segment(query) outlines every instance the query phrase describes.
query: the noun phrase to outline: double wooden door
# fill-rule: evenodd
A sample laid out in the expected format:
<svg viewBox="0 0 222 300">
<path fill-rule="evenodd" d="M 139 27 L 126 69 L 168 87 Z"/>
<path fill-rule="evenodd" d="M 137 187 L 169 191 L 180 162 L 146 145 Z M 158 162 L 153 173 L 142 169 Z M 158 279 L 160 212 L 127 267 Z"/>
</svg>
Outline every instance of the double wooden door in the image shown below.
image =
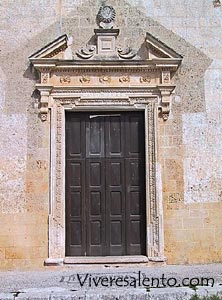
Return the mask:
<svg viewBox="0 0 222 300">
<path fill-rule="evenodd" d="M 145 220 L 146 211 L 145 198 L 145 174 L 144 148 L 144 112 L 108 112 L 104 113 L 98 112 L 82 113 L 69 111 L 66 115 L 66 256 L 85 256 L 134 255 L 145 254 L 145 243 L 146 239 Z"/>
</svg>

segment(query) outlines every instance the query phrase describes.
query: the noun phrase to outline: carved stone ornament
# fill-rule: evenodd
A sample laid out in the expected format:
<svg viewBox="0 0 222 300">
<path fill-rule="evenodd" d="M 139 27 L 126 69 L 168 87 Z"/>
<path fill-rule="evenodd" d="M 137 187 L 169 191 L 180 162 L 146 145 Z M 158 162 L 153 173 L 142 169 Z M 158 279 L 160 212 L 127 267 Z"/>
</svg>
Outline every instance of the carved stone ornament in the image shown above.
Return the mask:
<svg viewBox="0 0 222 300">
<path fill-rule="evenodd" d="M 80 82 L 84 84 L 85 83 L 89 83 L 90 81 L 90 77 L 85 75 L 84 75 L 79 79 L 80 81 Z"/>
<path fill-rule="evenodd" d="M 42 121 L 46 121 L 47 119 L 48 111 L 49 95 L 49 90 L 41 90 L 40 93 L 41 98 L 40 99 L 40 117 Z"/>
<path fill-rule="evenodd" d="M 119 79 L 120 82 L 123 83 L 129 83 L 130 81 L 130 77 L 127 75 L 123 76 L 122 75 Z"/>
<path fill-rule="evenodd" d="M 60 77 L 60 82 L 63 84 L 69 84 L 71 81 L 71 79 L 69 75 L 64 75 Z"/>
<path fill-rule="evenodd" d="M 144 76 L 140 77 L 140 82 L 143 83 L 150 83 L 151 81 L 151 77 L 147 75 L 148 76 Z"/>
<path fill-rule="evenodd" d="M 160 89 L 161 97 L 161 106 L 159 108 L 161 112 L 162 117 L 164 121 L 168 120 L 168 119 L 170 112 L 171 96 L 174 89 L 174 87 L 170 87 L 169 89 L 164 87 L 162 87 L 158 89 Z"/>
<path fill-rule="evenodd" d="M 104 76 L 100 76 L 99 81 L 102 83 L 111 83 L 111 77 L 106 75 L 102 75 Z"/>
<path fill-rule="evenodd" d="M 118 48 L 118 51 L 117 51 L 120 58 L 127 59 L 131 59 L 135 57 L 137 53 L 137 52 L 129 47 L 128 47 L 124 49 L 120 48 Z"/>
<path fill-rule="evenodd" d="M 168 71 L 163 71 L 162 74 L 162 83 L 167 84 L 171 83 L 170 82 L 170 72 Z"/>
<path fill-rule="evenodd" d="M 222 5 L 220 0 L 214 0 L 213 3 L 214 7 L 216 8 L 217 7 L 221 7 L 221 5 Z"/>
<path fill-rule="evenodd" d="M 113 22 L 115 19 L 116 13 L 113 7 L 112 6 L 104 5 L 106 6 L 101 6 L 98 13 L 97 17 L 100 23 L 99 24 L 100 27 L 105 29 L 109 29 L 113 28 Z"/>
<path fill-rule="evenodd" d="M 92 57 L 96 52 L 96 46 L 92 45 L 88 45 L 84 48 L 82 48 L 76 52 L 77 56 L 83 59 L 88 59 Z"/>
<path fill-rule="evenodd" d="M 49 73 L 41 73 L 41 83 L 45 84 L 48 83 L 49 79 Z"/>
</svg>

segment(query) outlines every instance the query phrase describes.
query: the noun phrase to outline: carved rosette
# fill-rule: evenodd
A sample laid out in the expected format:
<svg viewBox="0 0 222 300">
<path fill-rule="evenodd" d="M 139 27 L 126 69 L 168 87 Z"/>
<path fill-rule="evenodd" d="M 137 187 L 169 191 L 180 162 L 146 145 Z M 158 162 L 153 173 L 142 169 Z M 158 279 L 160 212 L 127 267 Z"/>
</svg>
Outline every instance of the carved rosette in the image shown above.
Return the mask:
<svg viewBox="0 0 222 300">
<path fill-rule="evenodd" d="M 104 83 L 111 83 L 111 76 L 106 75 L 102 75 L 102 77 L 101 75 L 99 79 L 100 83 L 106 84 Z"/>
<path fill-rule="evenodd" d="M 123 75 L 125 76 L 122 76 L 119 78 L 119 82 L 124 83 L 129 83 L 130 81 L 130 77 L 127 75 Z"/>
<path fill-rule="evenodd" d="M 84 75 L 79 78 L 81 79 L 79 79 L 82 84 L 85 84 L 90 83 L 91 80 L 89 76 L 85 75 Z"/>
<path fill-rule="evenodd" d="M 148 76 L 141 76 L 140 78 L 140 82 L 143 83 L 150 83 L 151 81 L 151 77 L 147 75 Z"/>
<path fill-rule="evenodd" d="M 71 81 L 71 79 L 69 75 L 64 75 L 60 77 L 60 82 L 63 84 L 69 84 Z"/>
</svg>

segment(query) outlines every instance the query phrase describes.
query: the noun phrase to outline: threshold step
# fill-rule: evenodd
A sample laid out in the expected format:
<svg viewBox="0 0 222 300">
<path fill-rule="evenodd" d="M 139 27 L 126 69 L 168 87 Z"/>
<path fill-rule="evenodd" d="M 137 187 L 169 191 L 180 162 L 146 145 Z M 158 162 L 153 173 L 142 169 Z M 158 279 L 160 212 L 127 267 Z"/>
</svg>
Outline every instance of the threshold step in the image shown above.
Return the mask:
<svg viewBox="0 0 222 300">
<path fill-rule="evenodd" d="M 63 263 L 66 264 L 107 264 L 134 263 L 148 263 L 148 257 L 146 256 L 141 255 L 137 256 L 108 256 L 80 257 L 68 257 L 64 258 Z"/>
</svg>

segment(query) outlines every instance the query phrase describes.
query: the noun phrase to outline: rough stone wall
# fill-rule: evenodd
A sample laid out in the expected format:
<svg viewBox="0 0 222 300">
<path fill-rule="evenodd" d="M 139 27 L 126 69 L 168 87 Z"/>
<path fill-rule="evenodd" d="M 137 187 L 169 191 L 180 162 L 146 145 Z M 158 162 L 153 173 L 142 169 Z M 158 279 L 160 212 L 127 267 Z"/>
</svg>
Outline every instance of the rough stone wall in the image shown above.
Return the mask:
<svg viewBox="0 0 222 300">
<path fill-rule="evenodd" d="M 158 161 L 161 172 L 164 208 L 165 254 L 170 264 L 181 263 L 198 263 L 217 262 L 222 260 L 222 182 L 222 166 L 220 137 L 222 132 L 221 117 L 222 85 L 222 40 L 221 33 L 222 7 L 214 7 L 212 0 L 195 1 L 187 0 L 111 0 L 106 3 L 113 5 L 117 11 L 116 25 L 120 30 L 119 44 L 133 46 L 139 48 L 144 41 L 145 33 L 149 32 L 183 56 L 183 62 L 175 77 L 176 88 L 170 118 L 166 123 L 159 119 Z M 38 116 L 37 103 L 34 86 L 39 77 L 29 66 L 28 56 L 65 32 L 73 36 L 75 49 L 82 47 L 92 38 L 95 25 L 95 17 L 102 1 L 94 0 L 2 0 L 0 7 L 0 36 L 1 40 L 0 63 L 0 208 L 0 269 L 41 267 L 48 254 L 49 168 L 49 124 L 41 122 Z"/>
</svg>

